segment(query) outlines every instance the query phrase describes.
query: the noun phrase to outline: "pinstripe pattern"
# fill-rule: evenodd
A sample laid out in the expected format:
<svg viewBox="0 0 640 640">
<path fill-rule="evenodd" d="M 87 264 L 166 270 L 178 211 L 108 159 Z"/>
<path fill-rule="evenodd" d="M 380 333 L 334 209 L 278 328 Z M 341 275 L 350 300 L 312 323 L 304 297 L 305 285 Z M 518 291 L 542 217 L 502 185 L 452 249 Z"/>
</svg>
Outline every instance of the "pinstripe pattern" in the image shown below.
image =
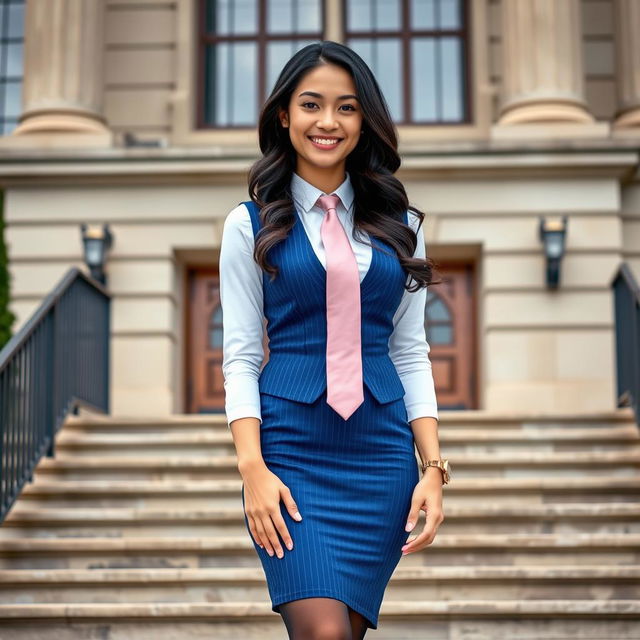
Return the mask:
<svg viewBox="0 0 640 640">
<path fill-rule="evenodd" d="M 294 550 L 284 549 L 284 558 L 271 557 L 253 541 L 266 575 L 273 612 L 281 603 L 305 597 L 321 596 L 339 599 L 363 615 L 370 627 L 377 629 L 379 611 L 386 586 L 401 557 L 401 547 L 410 535 L 404 530 L 413 490 L 419 479 L 412 432 L 404 402 L 404 388 L 388 353 L 388 342 L 393 329 L 393 317 L 402 297 L 406 276 L 390 246 L 372 237 L 374 247 L 371 264 L 361 286 L 364 402 L 346 421 L 326 403 L 326 317 L 325 304 L 326 272 L 313 250 L 298 217 L 288 238 L 270 250 L 268 259 L 281 270 L 273 282 L 263 273 L 264 311 L 268 321 L 269 359 L 260 376 L 261 416 L 261 451 L 266 464 L 291 490 L 304 520 L 296 523 L 281 502 L 281 512 L 294 541 Z M 247 202 L 255 235 L 260 229 L 259 211 L 253 202 Z"/>
<path fill-rule="evenodd" d="M 280 268 L 280 275 L 271 283 L 269 274 L 263 273 L 264 311 L 268 321 L 269 360 L 261 372 L 259 380 L 260 391 L 299 402 L 312 403 L 326 390 L 326 311 L 325 306 L 326 272 L 313 250 L 298 216 L 289 237 L 270 250 L 268 260 Z M 371 264 L 361 284 L 363 381 L 380 404 L 404 398 L 404 387 L 389 355 L 388 344 L 393 328 L 393 317 L 401 301 L 406 276 L 390 246 L 379 239 L 370 237 L 374 246 Z M 245 203 L 249 210 L 255 236 L 261 227 L 258 208 L 251 200 Z M 409 216 L 405 211 L 405 224 Z"/>
</svg>

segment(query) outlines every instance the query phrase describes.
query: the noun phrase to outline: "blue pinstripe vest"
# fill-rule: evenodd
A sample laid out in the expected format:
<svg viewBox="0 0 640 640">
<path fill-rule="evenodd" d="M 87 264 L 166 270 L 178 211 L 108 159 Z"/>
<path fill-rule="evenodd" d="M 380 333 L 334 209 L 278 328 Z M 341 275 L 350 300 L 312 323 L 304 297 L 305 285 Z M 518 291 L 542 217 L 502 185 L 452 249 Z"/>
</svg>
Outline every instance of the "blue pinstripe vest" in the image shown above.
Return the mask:
<svg viewBox="0 0 640 640">
<path fill-rule="evenodd" d="M 259 375 L 259 387 L 261 392 L 305 403 L 314 403 L 326 388 L 326 271 L 312 247 L 296 210 L 295 223 L 286 239 L 269 250 L 268 261 L 280 269 L 272 283 L 269 273 L 263 272 L 264 309 L 269 340 L 269 359 Z M 361 284 L 361 314 L 363 381 L 379 403 L 387 403 L 403 397 L 405 393 L 401 380 L 389 355 L 388 345 L 393 329 L 393 317 L 400 303 L 407 277 L 390 245 L 370 235 L 372 244 L 387 251 L 388 255 L 377 249 L 372 249 L 372 262 Z M 261 227 L 258 206 L 252 201 L 246 201 L 252 224 L 254 239 Z M 405 211 L 405 223 L 408 224 L 408 217 Z"/>
</svg>

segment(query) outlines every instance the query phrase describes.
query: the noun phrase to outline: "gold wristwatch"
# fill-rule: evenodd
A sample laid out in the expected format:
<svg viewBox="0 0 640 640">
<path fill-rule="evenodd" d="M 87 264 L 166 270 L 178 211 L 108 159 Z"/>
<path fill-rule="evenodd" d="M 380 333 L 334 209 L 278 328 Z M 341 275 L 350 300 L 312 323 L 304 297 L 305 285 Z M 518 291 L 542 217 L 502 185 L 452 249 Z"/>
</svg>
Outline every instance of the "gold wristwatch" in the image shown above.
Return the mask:
<svg viewBox="0 0 640 640">
<path fill-rule="evenodd" d="M 448 459 L 444 459 L 440 458 L 441 459 L 426 460 L 428 461 L 422 463 L 422 473 L 424 474 L 428 466 L 433 466 L 437 467 L 442 471 L 443 479 L 443 484 L 448 484 L 450 481 L 450 476 L 451 468 L 449 464 Z"/>
</svg>

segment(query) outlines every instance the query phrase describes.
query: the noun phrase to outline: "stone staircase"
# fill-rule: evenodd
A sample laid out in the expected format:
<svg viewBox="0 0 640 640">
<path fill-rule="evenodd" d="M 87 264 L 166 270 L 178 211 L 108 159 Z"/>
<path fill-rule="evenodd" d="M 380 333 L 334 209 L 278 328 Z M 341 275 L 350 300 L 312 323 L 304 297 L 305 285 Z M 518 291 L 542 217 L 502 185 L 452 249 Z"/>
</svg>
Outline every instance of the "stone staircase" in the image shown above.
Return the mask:
<svg viewBox="0 0 640 640">
<path fill-rule="evenodd" d="M 169 419 L 144 420 L 83 416 L 70 418 L 58 436 L 56 459 L 44 459 L 0 529 L 0 639 L 103 640 L 284 639 L 287 635 L 280 616 L 272 612 L 263 572 L 244 523 L 233 442 L 223 416 L 175 416 Z M 386 590 L 378 631 L 369 631 L 365 637 L 402 640 L 599 639 L 640 638 L 640 436 L 629 410 L 609 414 L 568 417 L 497 416 L 482 412 L 443 412 L 440 427 L 441 452 L 451 460 L 454 482 L 445 488 L 445 520 L 434 543 L 421 552 L 403 557 Z"/>
</svg>

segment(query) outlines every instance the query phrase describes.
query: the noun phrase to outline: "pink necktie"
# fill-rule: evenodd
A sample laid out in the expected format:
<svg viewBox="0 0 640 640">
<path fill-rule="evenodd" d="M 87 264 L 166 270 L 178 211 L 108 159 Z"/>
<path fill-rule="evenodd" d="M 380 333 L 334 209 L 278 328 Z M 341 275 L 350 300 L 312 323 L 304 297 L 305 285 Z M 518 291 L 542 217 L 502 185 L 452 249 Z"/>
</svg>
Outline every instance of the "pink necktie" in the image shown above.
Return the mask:
<svg viewBox="0 0 640 640">
<path fill-rule="evenodd" d="M 361 315 L 360 282 L 358 265 L 347 235 L 338 217 L 336 208 L 340 200 L 338 195 L 323 195 L 318 198 L 318 202 L 326 214 L 323 219 L 321 227 L 321 235 L 326 257 L 326 303 L 327 325 L 326 369 L 327 377 L 327 403 L 346 420 L 364 402 L 361 344 Z"/>
</svg>

